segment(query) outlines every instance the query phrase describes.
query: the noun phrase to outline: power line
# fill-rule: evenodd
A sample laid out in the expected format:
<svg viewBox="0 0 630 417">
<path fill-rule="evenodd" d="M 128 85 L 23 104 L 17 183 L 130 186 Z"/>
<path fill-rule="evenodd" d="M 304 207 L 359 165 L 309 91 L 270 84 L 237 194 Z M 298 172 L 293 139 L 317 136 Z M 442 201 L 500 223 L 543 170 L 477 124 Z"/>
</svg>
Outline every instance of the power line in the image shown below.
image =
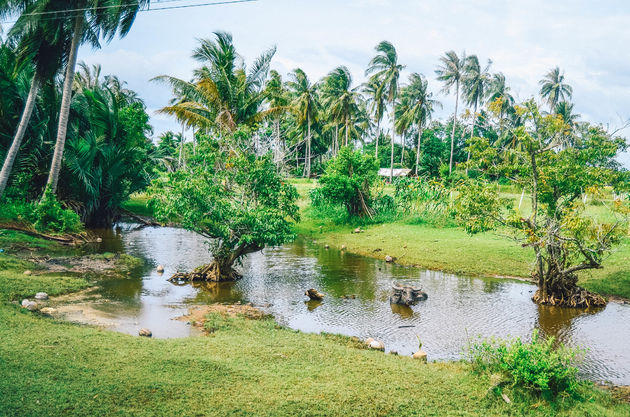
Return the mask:
<svg viewBox="0 0 630 417">
<path fill-rule="evenodd" d="M 67 19 L 76 16 L 81 13 L 89 10 L 96 10 L 116 8 L 122 8 L 126 6 L 132 6 L 138 3 L 126 3 L 128 4 L 102 6 L 91 8 L 80 8 L 64 10 L 40 12 L 24 13 L 21 16 L 52 15 L 56 15 L 54 16 L 41 19 L 43 20 Z M 259 0 L 226 0 L 224 1 L 219 1 L 203 3 L 181 5 L 160 7 L 142 9 L 137 12 L 150 12 L 164 10 L 183 9 L 188 8 L 212 6 L 224 5 L 255 2 Z M 186 0 L 165 0 L 157 2 L 157 4 L 178 2 Z M 9 24 L 16 23 L 17 19 L 13 21 L 5 21 L 0 23 Z M 58 16 L 59 14 L 63 14 L 63 16 Z"/>
</svg>

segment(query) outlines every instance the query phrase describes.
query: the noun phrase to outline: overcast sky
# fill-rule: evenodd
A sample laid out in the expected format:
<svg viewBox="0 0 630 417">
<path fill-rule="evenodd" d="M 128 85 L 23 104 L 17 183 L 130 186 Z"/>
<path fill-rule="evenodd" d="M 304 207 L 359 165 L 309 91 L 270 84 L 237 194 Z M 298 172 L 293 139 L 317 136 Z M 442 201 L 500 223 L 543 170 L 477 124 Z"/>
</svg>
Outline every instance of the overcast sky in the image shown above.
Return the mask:
<svg viewBox="0 0 630 417">
<path fill-rule="evenodd" d="M 199 38 L 212 37 L 212 32 L 220 30 L 231 32 L 238 51 L 248 64 L 261 52 L 275 44 L 278 49 L 271 66 L 284 75 L 297 67 L 303 68 L 312 80 L 317 80 L 338 65 L 345 65 L 352 71 L 356 84 L 364 80 L 363 73 L 378 41 L 389 40 L 397 47 L 400 63 L 406 65 L 405 79 L 410 72 L 420 72 L 428 77 L 430 87 L 445 107 L 436 117 L 446 117 L 453 109 L 454 97 L 438 94 L 441 86 L 435 79 L 434 71 L 440 56 L 447 50 L 477 54 L 481 62 L 492 60 L 492 71 L 503 72 L 517 100 L 525 100 L 539 92 L 538 82 L 549 69 L 557 65 L 565 71 L 566 79 L 574 91 L 575 110 L 585 120 L 610 126 L 611 130 L 622 126 L 630 117 L 630 7 L 627 0 L 517 0 L 425 0 L 421 1 L 389 0 L 308 1 L 304 0 L 260 0 L 250 3 L 210 6 L 140 13 L 129 35 L 123 39 L 114 41 L 97 51 L 85 48 L 80 51 L 80 61 L 102 64 L 103 74 L 116 74 L 144 99 L 151 113 L 156 135 L 162 131 L 176 128 L 174 121 L 153 112 L 165 105 L 171 96 L 168 86 L 148 82 L 154 76 L 166 74 L 189 79 L 196 63 L 189 57 Z M 204 3 L 211 0 L 173 0 L 165 2 L 152 2 L 153 8 Z M 630 155 L 623 155 L 623 163 L 630 168 Z M 629 137 L 630 128 L 622 132 Z"/>
</svg>

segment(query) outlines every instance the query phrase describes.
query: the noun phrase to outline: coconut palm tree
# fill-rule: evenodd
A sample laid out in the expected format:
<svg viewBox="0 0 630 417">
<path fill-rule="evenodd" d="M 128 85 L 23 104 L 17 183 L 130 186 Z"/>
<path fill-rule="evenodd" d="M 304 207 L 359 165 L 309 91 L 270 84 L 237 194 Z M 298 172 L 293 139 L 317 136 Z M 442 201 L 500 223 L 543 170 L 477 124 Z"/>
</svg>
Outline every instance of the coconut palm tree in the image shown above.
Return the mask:
<svg viewBox="0 0 630 417">
<path fill-rule="evenodd" d="M 174 116 L 187 127 L 201 129 L 205 131 L 234 132 L 240 124 L 250 125 L 259 122 L 273 113 L 276 109 L 263 110 L 262 106 L 265 99 L 264 86 L 270 63 L 276 51 L 274 46 L 259 56 L 248 70 L 236 51 L 231 34 L 224 32 L 214 32 L 215 39 L 201 39 L 199 45 L 193 52 L 193 57 L 204 65 L 194 71 L 194 80 L 188 81 L 166 75 L 156 76 L 153 80 L 168 83 L 179 98 L 158 112 Z"/>
<path fill-rule="evenodd" d="M 363 93 L 367 96 L 368 104 L 368 110 L 376 123 L 375 140 L 375 157 L 378 162 L 378 150 L 380 135 L 380 124 L 383 118 L 385 107 L 385 101 L 383 95 L 383 91 L 375 79 L 364 83 Z"/>
<path fill-rule="evenodd" d="M 280 74 L 276 70 L 271 70 L 265 86 L 264 93 L 265 99 L 271 108 L 285 108 L 288 106 L 289 102 L 288 92 L 285 87 Z M 282 161 L 285 147 L 284 142 L 281 140 L 280 123 L 281 114 L 277 113 L 274 114 L 272 119 L 274 135 L 274 161 L 277 165 Z"/>
<path fill-rule="evenodd" d="M 573 91 L 571 86 L 566 83 L 564 74 L 559 67 L 552 68 L 539 83 L 541 87 L 540 92 L 541 97 L 547 102 L 551 112 L 559 102 L 568 101 L 571 99 Z"/>
<path fill-rule="evenodd" d="M 485 98 L 488 92 L 488 88 L 491 78 L 489 71 L 492 61 L 488 60 L 486 67 L 482 70 L 477 55 L 471 55 L 466 58 L 464 69 L 463 88 L 463 92 L 466 104 L 473 107 L 471 134 L 470 139 L 474 138 L 474 131 L 477 118 L 477 110 L 478 106 Z M 470 160 L 470 151 L 468 151 L 467 162 Z M 466 172 L 469 170 L 466 167 Z"/>
<path fill-rule="evenodd" d="M 52 78 L 63 65 L 66 50 L 69 43 L 69 27 L 63 20 L 55 19 L 50 19 L 50 13 L 57 12 L 63 13 L 67 5 L 49 0 L 32 1 L 16 0 L 0 0 L 0 18 L 14 14 L 22 13 L 9 32 L 9 38 L 18 42 L 19 61 L 34 64 L 34 70 L 30 85 L 30 89 L 25 101 L 20 120 L 0 172 L 0 198 L 3 194 L 5 189 L 34 108 L 38 92 L 43 82 Z"/>
<path fill-rule="evenodd" d="M 375 48 L 377 55 L 370 61 L 365 74 L 370 77 L 369 82 L 376 84 L 381 91 L 382 98 L 391 105 L 392 119 L 392 134 L 391 145 L 390 168 L 390 183 L 393 178 L 394 152 L 396 115 L 395 117 L 395 102 L 399 92 L 399 85 L 400 73 L 406 67 L 398 63 L 398 56 L 395 47 L 388 41 L 381 41 Z"/>
<path fill-rule="evenodd" d="M 306 145 L 304 174 L 306 178 L 309 178 L 311 173 L 311 125 L 318 120 L 320 108 L 320 105 L 317 94 L 317 85 L 310 82 L 305 72 L 301 69 L 297 67 L 289 76 L 289 80 L 286 85 L 294 97 L 291 103 L 291 106 L 297 118 L 298 125 L 302 127 L 302 131 L 306 133 L 304 141 Z M 298 147 L 296 145 L 295 149 L 296 155 Z"/>
<path fill-rule="evenodd" d="M 348 146 L 350 133 L 352 129 L 353 120 L 356 120 L 359 110 L 359 103 L 360 97 L 357 91 L 358 87 L 352 87 L 352 77 L 347 67 L 343 66 L 339 66 L 328 74 L 322 88 L 325 99 L 325 105 L 329 110 L 332 119 L 336 125 L 341 125 L 344 133 L 344 146 Z"/>
<path fill-rule="evenodd" d="M 499 137 L 502 133 L 503 129 L 503 122 L 504 116 L 513 105 L 515 101 L 513 96 L 510 93 L 510 87 L 507 86 L 505 77 L 501 72 L 493 74 L 488 87 L 488 95 L 487 104 L 495 103 L 498 107 L 499 117 Z"/>
<path fill-rule="evenodd" d="M 464 76 L 464 70 L 466 59 L 465 51 L 460 58 L 456 53 L 452 50 L 447 52 L 440 59 L 441 64 L 436 70 L 437 79 L 443 82 L 444 86 L 442 90 L 446 94 L 450 93 L 450 89 L 454 87 L 456 96 L 455 107 L 453 118 L 453 125 L 451 135 L 451 144 L 449 164 L 449 174 L 452 173 L 454 149 L 454 141 L 455 129 L 457 122 L 457 115 L 459 98 L 460 86 Z"/>
<path fill-rule="evenodd" d="M 67 53 L 67 61 L 62 92 L 62 99 L 60 108 L 57 135 L 51 166 L 46 188 L 53 194 L 56 190 L 60 172 L 65 144 L 72 96 L 72 89 L 79 46 L 87 41 L 96 46 L 101 38 L 108 42 L 112 40 L 118 32 L 122 38 L 129 32 L 139 10 L 149 4 L 149 0 L 114 0 L 107 2 L 107 7 L 103 6 L 102 2 L 97 0 L 75 0 L 64 2 L 73 11 L 72 24 L 72 37 Z"/>
<path fill-rule="evenodd" d="M 414 125 L 417 130 L 417 144 L 415 168 L 415 174 L 418 175 L 419 169 L 421 140 L 424 127 L 431 119 L 434 108 L 441 107 L 440 103 L 432 98 L 432 93 L 428 92 L 428 83 L 426 79 L 422 74 L 414 73 L 409 76 L 409 84 L 401 90 L 401 102 L 397 109 L 397 131 L 402 134 Z"/>
</svg>

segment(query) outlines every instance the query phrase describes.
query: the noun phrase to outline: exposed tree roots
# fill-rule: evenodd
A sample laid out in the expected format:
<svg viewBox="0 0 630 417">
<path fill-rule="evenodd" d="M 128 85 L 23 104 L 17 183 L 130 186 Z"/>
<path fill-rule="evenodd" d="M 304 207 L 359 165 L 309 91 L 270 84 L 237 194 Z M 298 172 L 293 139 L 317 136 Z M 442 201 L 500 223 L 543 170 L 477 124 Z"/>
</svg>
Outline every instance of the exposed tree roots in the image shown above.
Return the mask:
<svg viewBox="0 0 630 417">
<path fill-rule="evenodd" d="M 533 301 L 539 304 L 556 306 L 561 307 L 584 308 L 606 306 L 606 301 L 602 296 L 590 292 L 580 287 L 576 286 L 570 290 L 566 290 L 559 294 L 548 292 L 546 296 L 544 296 L 541 290 L 537 290 L 533 297 L 532 296 Z"/>
<path fill-rule="evenodd" d="M 235 281 L 242 277 L 229 265 L 221 264 L 215 261 L 211 263 L 201 266 L 188 273 L 177 273 L 170 277 L 169 281 L 175 282 L 196 281 L 211 281 L 215 282 L 226 281 Z"/>
</svg>

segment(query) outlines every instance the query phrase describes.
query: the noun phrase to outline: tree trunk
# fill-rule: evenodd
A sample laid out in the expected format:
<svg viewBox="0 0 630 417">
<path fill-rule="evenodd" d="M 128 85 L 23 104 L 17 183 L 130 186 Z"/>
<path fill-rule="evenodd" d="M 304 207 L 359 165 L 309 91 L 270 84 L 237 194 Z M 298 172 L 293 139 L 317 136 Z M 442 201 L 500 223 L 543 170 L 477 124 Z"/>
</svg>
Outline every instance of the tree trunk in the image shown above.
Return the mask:
<svg viewBox="0 0 630 417">
<path fill-rule="evenodd" d="M 457 119 L 458 104 L 459 96 L 459 81 L 457 81 L 456 84 L 456 102 L 453 120 L 453 124 L 451 138 L 450 160 L 449 163 L 449 176 L 452 172 L 453 165 L 454 147 L 454 137 Z"/>
<path fill-rule="evenodd" d="M 339 150 L 338 131 L 338 124 L 335 124 L 335 136 L 333 144 L 334 150 L 334 155 L 336 156 Z"/>
<path fill-rule="evenodd" d="M 471 133 L 470 139 L 471 141 L 474 136 L 474 130 L 476 122 L 477 103 L 476 102 L 474 106 L 473 119 Z M 470 150 L 468 150 L 467 153 L 467 165 L 470 160 Z M 468 174 L 468 166 L 466 166 L 466 171 L 465 169 L 466 177 Z M 470 145 L 471 144 L 467 145 L 470 146 Z"/>
<path fill-rule="evenodd" d="M 400 158 L 401 167 L 404 167 L 404 160 L 405 142 L 404 133 L 402 133 L 401 136 L 401 160 Z"/>
<path fill-rule="evenodd" d="M 1 198 L 7 185 L 9 177 L 30 120 L 36 101 L 37 94 L 42 81 L 38 71 L 36 71 L 33 77 L 30 88 L 20 121 L 17 128 L 14 138 L 5 158 L 0 175 L 0 198 Z"/>
<path fill-rule="evenodd" d="M 347 120 L 346 119 L 345 128 L 345 146 L 348 146 L 348 133 L 349 128 Z"/>
<path fill-rule="evenodd" d="M 418 176 L 421 147 L 421 145 L 422 127 L 419 126 L 419 130 L 418 134 L 417 145 L 416 161 L 415 168 L 415 175 Z"/>
<path fill-rule="evenodd" d="M 393 175 L 394 155 L 395 133 L 395 116 L 394 105 L 392 102 L 392 132 L 391 145 L 390 166 L 390 183 L 394 182 L 393 181 Z"/>
<path fill-rule="evenodd" d="M 179 154 L 178 165 L 178 169 L 181 169 L 183 162 L 183 157 L 184 137 L 184 126 L 182 123 L 182 130 L 180 140 Z"/>
<path fill-rule="evenodd" d="M 378 162 L 378 150 L 380 135 L 380 120 L 377 120 L 376 139 L 375 157 Z M 379 167 L 380 169 L 380 165 L 379 163 Z"/>
<path fill-rule="evenodd" d="M 311 170 L 311 134 L 310 115 L 307 115 L 307 150 L 306 171 L 306 178 L 310 178 Z"/>
<path fill-rule="evenodd" d="M 84 13 L 79 13 L 75 20 L 74 31 L 69 53 L 68 62 L 66 68 L 65 76 L 62 95 L 62 101 L 60 109 L 57 135 L 54 153 L 46 188 L 50 189 L 55 194 L 62 164 L 62 160 L 65 144 L 72 93 L 72 87 L 74 79 L 78 50 L 81 42 L 85 17 Z"/>
</svg>

